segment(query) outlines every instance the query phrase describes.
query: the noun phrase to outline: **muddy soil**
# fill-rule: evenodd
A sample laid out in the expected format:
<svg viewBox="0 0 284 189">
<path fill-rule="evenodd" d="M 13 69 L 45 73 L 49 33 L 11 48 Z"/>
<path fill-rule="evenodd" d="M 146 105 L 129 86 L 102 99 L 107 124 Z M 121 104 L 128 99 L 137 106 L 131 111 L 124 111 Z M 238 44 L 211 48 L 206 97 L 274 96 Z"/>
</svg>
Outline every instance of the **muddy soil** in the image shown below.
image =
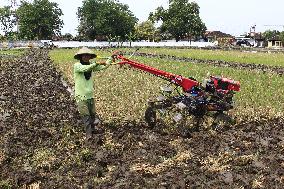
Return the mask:
<svg viewBox="0 0 284 189">
<path fill-rule="evenodd" d="M 163 189 L 182 188 L 284 188 L 284 118 L 242 123 L 222 132 L 207 130 L 192 133 L 191 137 L 185 138 L 175 133 L 165 133 L 162 128 L 149 129 L 142 123 L 129 122 L 104 124 L 94 136 L 92 141 L 85 141 L 85 135 L 80 125 L 79 118 L 73 98 L 68 91 L 65 82 L 62 82 L 62 76 L 53 66 L 46 51 L 32 50 L 20 58 L 7 60 L 0 59 L 0 142 L 0 188 L 76 188 L 159 188 Z"/>
</svg>

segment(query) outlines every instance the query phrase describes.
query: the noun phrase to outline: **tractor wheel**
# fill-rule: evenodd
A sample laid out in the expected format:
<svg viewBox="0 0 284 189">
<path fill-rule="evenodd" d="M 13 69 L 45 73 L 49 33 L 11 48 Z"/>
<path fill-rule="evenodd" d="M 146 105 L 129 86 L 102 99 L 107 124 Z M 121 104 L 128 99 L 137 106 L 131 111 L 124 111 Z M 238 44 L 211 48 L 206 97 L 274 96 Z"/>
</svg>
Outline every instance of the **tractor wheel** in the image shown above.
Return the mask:
<svg viewBox="0 0 284 189">
<path fill-rule="evenodd" d="M 221 132 L 229 129 L 230 126 L 234 124 L 234 120 L 229 116 L 227 114 L 221 113 L 217 113 L 215 116 L 215 120 L 213 122 L 211 126 L 212 129 L 218 132 Z"/>
<path fill-rule="evenodd" d="M 194 116 L 192 115 L 185 115 L 183 119 L 179 125 L 177 126 L 178 134 L 182 136 L 187 138 L 191 136 L 193 132 L 199 132 L 202 124 L 203 118 Z"/>
<path fill-rule="evenodd" d="M 156 126 L 157 122 L 157 118 L 156 111 L 152 108 L 154 107 L 148 107 L 145 112 L 145 120 L 150 128 L 154 128 Z"/>
</svg>

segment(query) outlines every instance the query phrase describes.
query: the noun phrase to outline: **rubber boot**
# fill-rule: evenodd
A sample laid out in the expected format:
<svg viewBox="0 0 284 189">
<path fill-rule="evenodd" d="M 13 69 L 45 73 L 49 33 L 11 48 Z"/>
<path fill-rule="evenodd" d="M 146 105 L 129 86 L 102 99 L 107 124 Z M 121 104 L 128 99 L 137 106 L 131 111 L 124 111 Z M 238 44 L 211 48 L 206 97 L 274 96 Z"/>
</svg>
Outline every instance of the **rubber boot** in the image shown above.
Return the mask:
<svg viewBox="0 0 284 189">
<path fill-rule="evenodd" d="M 93 137 L 93 133 L 92 120 L 90 116 L 86 116 L 83 118 L 85 130 L 86 135 L 86 139 L 88 140 L 92 138 Z"/>
</svg>

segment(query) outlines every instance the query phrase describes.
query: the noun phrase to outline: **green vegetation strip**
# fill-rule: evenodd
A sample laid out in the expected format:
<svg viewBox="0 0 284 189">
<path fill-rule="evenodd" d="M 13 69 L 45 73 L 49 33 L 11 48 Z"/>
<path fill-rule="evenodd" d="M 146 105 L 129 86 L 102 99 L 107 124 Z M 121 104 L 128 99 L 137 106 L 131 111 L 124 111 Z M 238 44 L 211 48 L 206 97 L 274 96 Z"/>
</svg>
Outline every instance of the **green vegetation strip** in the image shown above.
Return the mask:
<svg viewBox="0 0 284 189">
<path fill-rule="evenodd" d="M 277 66 L 284 67 L 284 54 L 282 53 L 266 53 L 251 51 L 242 51 L 244 52 L 236 51 L 211 50 L 193 49 L 182 49 L 162 48 L 140 48 L 137 52 L 142 53 L 160 54 L 174 56 L 179 57 L 196 59 L 201 60 L 219 60 L 229 62 L 241 63 L 260 64 L 270 66 Z M 133 52 L 136 48 L 123 48 L 122 50 Z"/>
<path fill-rule="evenodd" d="M 22 55 L 25 51 L 25 49 L 0 49 L 0 57 L 6 57 L 11 56 L 9 57 L 14 56 L 18 56 Z"/>
<path fill-rule="evenodd" d="M 187 62 L 168 61 L 163 59 L 136 57 L 131 57 L 140 62 L 157 68 L 163 70 L 188 77 L 190 76 L 195 78 L 200 82 L 209 75 L 220 75 L 241 81 L 241 91 L 236 94 L 236 108 L 230 112 L 241 120 L 247 120 L 279 116 L 284 112 L 284 87 L 284 78 L 270 73 L 265 74 L 260 72 L 247 70 L 238 70 L 230 68 L 223 68 L 204 65 L 191 64 Z M 120 119 L 124 120 L 143 119 L 144 113 L 148 99 L 159 95 L 160 86 L 168 83 L 150 74 L 141 73 L 127 67 L 112 66 L 104 71 L 96 73 L 95 80 L 95 89 L 98 113 L 103 116 L 104 120 Z M 69 82 L 73 83 L 73 65 L 75 61 L 73 56 L 77 49 L 65 50 L 51 50 L 50 55 L 55 64 L 64 74 L 68 78 Z M 111 53 L 104 51 L 96 51 L 99 56 L 107 56 Z"/>
<path fill-rule="evenodd" d="M 240 63 L 228 62 L 220 60 L 204 60 L 188 58 L 174 56 L 159 54 L 139 53 L 135 53 L 136 56 L 140 56 L 150 58 L 155 57 L 163 59 L 167 59 L 171 61 L 188 62 L 190 62 L 194 64 L 208 64 L 212 66 L 219 67 L 228 67 L 232 68 L 241 69 L 255 70 L 265 72 L 269 72 L 277 74 L 281 76 L 284 75 L 284 67 L 280 67 L 264 65 L 247 63 Z M 132 52 L 124 52 L 122 53 L 126 55 L 133 54 Z"/>
</svg>

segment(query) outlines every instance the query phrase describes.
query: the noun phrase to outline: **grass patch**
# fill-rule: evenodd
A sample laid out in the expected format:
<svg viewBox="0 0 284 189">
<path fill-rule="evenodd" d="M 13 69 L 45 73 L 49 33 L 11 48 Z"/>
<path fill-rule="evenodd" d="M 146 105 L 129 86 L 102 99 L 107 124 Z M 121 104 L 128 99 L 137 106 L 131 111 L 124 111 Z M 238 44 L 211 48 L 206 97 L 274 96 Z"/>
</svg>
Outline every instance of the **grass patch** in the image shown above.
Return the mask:
<svg viewBox="0 0 284 189">
<path fill-rule="evenodd" d="M 5 56 L 9 55 L 8 56 L 10 55 L 19 56 L 23 54 L 24 54 L 24 53 L 26 49 L 0 49 L 0 56 Z"/>
<path fill-rule="evenodd" d="M 256 64 L 260 64 L 274 66 L 280 66 L 284 67 L 284 53 L 266 53 L 262 52 L 236 51 L 208 50 L 196 49 L 182 49 L 160 48 L 141 48 L 138 52 L 150 53 L 155 54 L 160 54 L 173 55 L 179 57 L 192 58 L 196 59 L 209 60 L 221 60 L 229 62 L 248 63 Z M 130 51 L 134 51 L 134 49 L 128 49 L 126 48 L 122 50 Z"/>
</svg>

